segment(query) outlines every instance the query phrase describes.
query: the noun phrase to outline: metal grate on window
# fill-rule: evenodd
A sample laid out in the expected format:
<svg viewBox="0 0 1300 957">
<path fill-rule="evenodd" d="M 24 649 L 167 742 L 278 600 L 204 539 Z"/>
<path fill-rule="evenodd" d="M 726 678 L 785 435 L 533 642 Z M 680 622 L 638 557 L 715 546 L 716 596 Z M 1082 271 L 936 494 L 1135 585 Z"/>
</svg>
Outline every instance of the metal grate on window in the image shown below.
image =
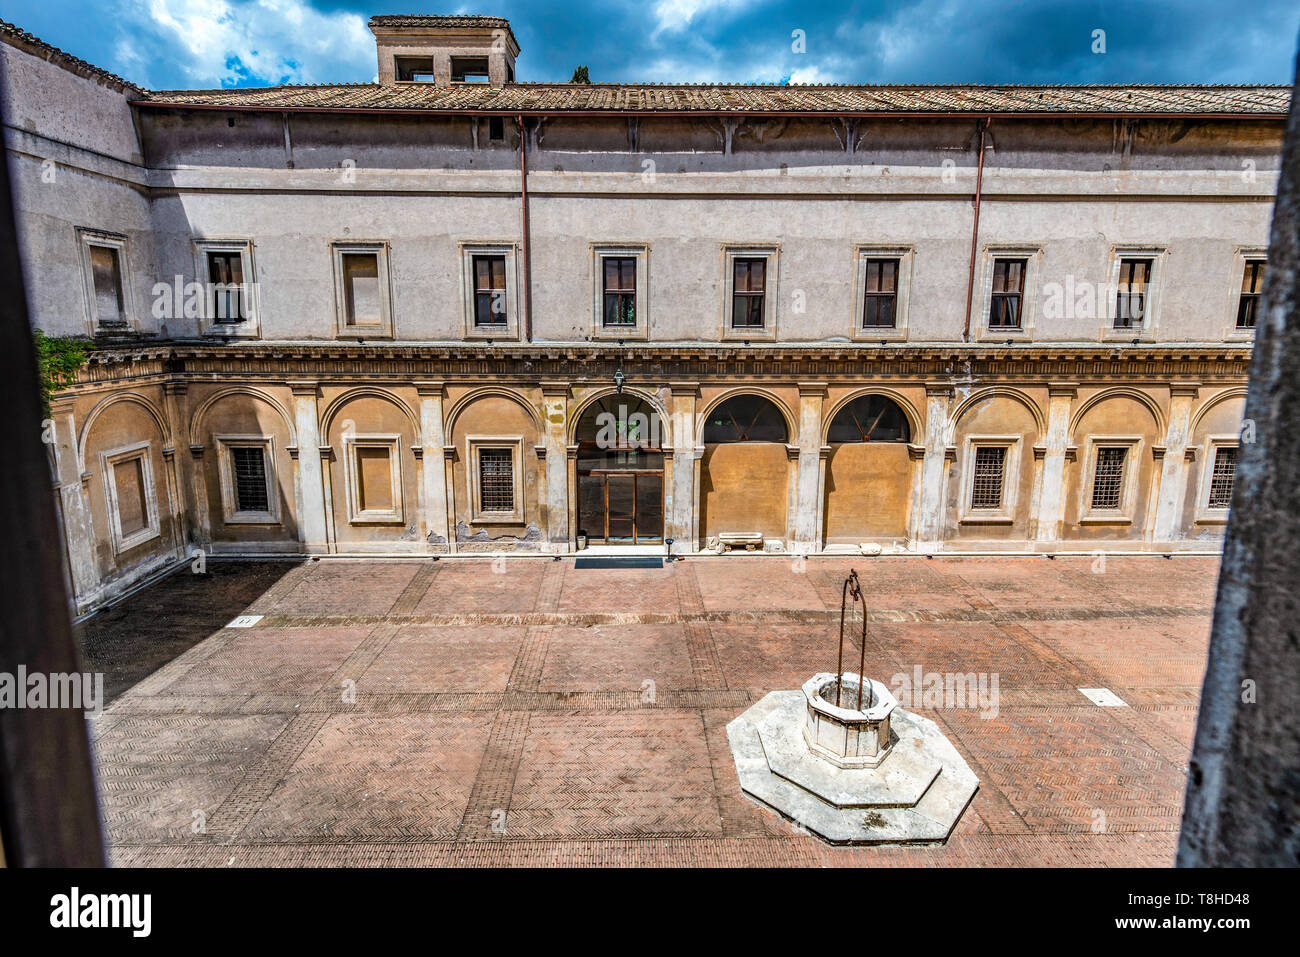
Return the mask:
<svg viewBox="0 0 1300 957">
<path fill-rule="evenodd" d="M 1092 494 L 1092 509 L 1118 509 L 1121 505 L 1126 454 L 1126 448 L 1098 448 L 1095 469 Z"/>
<path fill-rule="evenodd" d="M 479 461 L 480 510 L 484 512 L 514 512 L 513 459 L 512 450 L 508 448 L 483 448 L 478 451 Z"/>
<path fill-rule="evenodd" d="M 1208 506 L 1212 508 L 1226 508 L 1230 506 L 1235 476 L 1238 449 L 1234 446 L 1224 446 L 1217 449 L 1211 476 Z"/>
<path fill-rule="evenodd" d="M 1006 450 L 1006 446 L 981 446 L 976 448 L 971 499 L 971 509 L 995 509 L 1001 507 Z"/>
<path fill-rule="evenodd" d="M 243 512 L 266 512 L 270 511 L 266 475 L 264 451 L 262 447 L 235 447 L 230 450 L 233 463 L 237 510 Z"/>
</svg>

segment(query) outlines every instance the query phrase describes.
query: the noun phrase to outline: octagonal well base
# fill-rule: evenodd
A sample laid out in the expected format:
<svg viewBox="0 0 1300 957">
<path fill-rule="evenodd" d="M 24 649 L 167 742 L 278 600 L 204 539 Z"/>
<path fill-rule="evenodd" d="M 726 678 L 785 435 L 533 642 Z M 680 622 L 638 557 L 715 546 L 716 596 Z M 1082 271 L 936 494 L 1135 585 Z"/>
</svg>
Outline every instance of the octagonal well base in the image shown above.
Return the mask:
<svg viewBox="0 0 1300 957">
<path fill-rule="evenodd" d="M 752 800 L 798 823 L 815 835 L 833 844 L 933 844 L 945 842 L 978 788 L 978 779 L 933 721 L 897 708 L 890 717 L 893 745 L 888 759 L 875 768 L 841 768 L 810 752 L 803 742 L 801 728 L 807 701 L 802 691 L 797 690 L 770 693 L 726 726 L 742 790 Z"/>
</svg>

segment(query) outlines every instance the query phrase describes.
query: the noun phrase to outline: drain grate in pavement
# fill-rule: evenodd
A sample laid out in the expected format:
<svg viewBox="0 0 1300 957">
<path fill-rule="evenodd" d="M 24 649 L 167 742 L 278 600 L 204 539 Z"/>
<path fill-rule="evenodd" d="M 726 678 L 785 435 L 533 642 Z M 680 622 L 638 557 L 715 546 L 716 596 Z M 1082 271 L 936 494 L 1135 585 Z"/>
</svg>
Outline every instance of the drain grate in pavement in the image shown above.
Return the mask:
<svg viewBox="0 0 1300 957">
<path fill-rule="evenodd" d="M 579 558 L 575 559 L 575 569 L 618 569 L 663 568 L 663 559 L 659 557 L 639 556 L 628 557 L 599 557 Z"/>
</svg>

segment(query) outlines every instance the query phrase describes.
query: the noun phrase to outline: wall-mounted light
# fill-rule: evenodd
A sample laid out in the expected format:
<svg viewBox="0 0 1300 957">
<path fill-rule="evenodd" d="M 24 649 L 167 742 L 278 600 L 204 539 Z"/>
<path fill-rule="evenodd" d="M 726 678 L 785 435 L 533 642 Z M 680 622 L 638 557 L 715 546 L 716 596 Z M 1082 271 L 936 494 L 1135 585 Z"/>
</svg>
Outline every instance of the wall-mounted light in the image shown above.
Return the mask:
<svg viewBox="0 0 1300 957">
<path fill-rule="evenodd" d="M 615 372 L 613 377 L 616 388 L 616 393 L 621 395 L 621 393 L 625 379 L 626 378 L 620 366 Z"/>
</svg>

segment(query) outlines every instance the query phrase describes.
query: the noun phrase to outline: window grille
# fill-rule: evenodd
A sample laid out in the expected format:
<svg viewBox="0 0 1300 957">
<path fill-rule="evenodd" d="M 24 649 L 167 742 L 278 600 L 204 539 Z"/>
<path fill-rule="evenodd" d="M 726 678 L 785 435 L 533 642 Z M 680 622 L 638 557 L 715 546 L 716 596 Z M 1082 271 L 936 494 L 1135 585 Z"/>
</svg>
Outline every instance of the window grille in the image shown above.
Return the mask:
<svg viewBox="0 0 1300 957">
<path fill-rule="evenodd" d="M 971 499 L 971 509 L 995 509 L 1000 507 L 1002 502 L 1003 480 L 1006 452 L 1006 446 L 981 446 L 976 448 Z"/>
<path fill-rule="evenodd" d="M 480 511 L 485 512 L 514 512 L 513 454 L 510 448 L 482 448 L 478 450 L 479 462 L 479 477 Z"/>
<path fill-rule="evenodd" d="M 1092 494 L 1092 509 L 1116 509 L 1120 507 L 1122 498 L 1126 448 L 1098 448 L 1096 460 Z"/>
<path fill-rule="evenodd" d="M 235 447 L 230 449 L 232 459 L 237 508 L 241 512 L 270 512 L 267 485 L 264 450 L 260 447 Z"/>
<path fill-rule="evenodd" d="M 1238 449 L 1234 446 L 1222 446 L 1217 449 L 1211 476 L 1208 506 L 1212 508 L 1226 508 L 1230 506 L 1235 476 Z"/>
</svg>

